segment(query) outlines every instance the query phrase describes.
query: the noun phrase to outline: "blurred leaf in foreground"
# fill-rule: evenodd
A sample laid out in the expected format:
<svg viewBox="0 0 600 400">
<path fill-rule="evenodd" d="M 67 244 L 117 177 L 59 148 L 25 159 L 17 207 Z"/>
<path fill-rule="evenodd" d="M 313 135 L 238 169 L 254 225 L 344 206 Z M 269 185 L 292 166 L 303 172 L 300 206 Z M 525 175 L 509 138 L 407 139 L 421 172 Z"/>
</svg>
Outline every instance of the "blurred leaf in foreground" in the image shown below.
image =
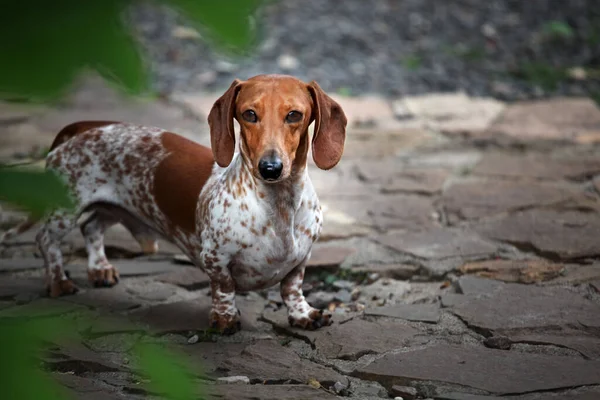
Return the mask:
<svg viewBox="0 0 600 400">
<path fill-rule="evenodd" d="M 41 217 L 47 212 L 55 208 L 73 209 L 75 205 L 73 199 L 70 197 L 68 188 L 64 181 L 55 173 L 49 170 L 40 171 L 21 168 L 9 167 L 0 167 L 0 200 L 13 204 L 31 213 L 33 217 Z"/>
<path fill-rule="evenodd" d="M 42 337 L 47 340 L 52 340 L 56 337 L 68 333 L 65 325 L 56 320 L 35 321 L 18 318 L 0 318 L 0 382 L 2 389 L 2 398 L 7 399 L 32 400 L 61 400 L 70 399 L 68 392 L 41 369 L 37 358 L 45 346 Z"/>
<path fill-rule="evenodd" d="M 185 366 L 184 360 L 178 358 L 175 354 L 170 352 L 156 344 L 142 343 L 138 343 L 135 349 L 139 359 L 139 372 L 149 379 L 149 389 L 153 392 L 165 397 L 170 400 L 187 400 L 196 399 L 201 400 L 197 393 L 198 391 L 193 379 L 189 371 Z"/>
<path fill-rule="evenodd" d="M 51 2 L 44 0 L 0 0 L 0 45 L 4 62 L 0 63 L 0 97 L 45 101 L 54 99 L 64 93 L 79 72 L 86 68 L 92 69 L 129 92 L 140 93 L 148 87 L 148 79 L 141 56 L 130 33 L 124 28 L 122 11 L 130 2 L 125 0 L 56 0 Z"/>
<path fill-rule="evenodd" d="M 64 94 L 79 73 L 87 69 L 96 71 L 109 81 L 130 94 L 142 94 L 150 88 L 148 70 L 130 29 L 126 26 L 124 11 L 136 0 L 0 0 L 0 46 L 4 62 L 0 63 L 0 98 L 15 100 L 42 101 L 54 100 Z M 236 53 L 242 53 L 256 43 L 256 24 L 252 18 L 264 0 L 156 0 L 179 11 L 224 49 Z"/>
</svg>

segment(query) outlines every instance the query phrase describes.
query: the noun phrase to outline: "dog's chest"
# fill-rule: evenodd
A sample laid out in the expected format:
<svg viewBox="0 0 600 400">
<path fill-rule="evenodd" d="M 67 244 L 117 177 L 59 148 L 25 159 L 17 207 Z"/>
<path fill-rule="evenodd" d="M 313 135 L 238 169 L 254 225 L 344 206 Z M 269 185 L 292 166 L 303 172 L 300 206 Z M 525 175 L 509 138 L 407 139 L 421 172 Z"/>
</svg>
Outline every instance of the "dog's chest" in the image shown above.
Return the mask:
<svg viewBox="0 0 600 400">
<path fill-rule="evenodd" d="M 312 245 L 320 233 L 322 218 L 320 204 L 308 177 L 302 184 L 302 189 L 286 202 L 271 202 L 270 195 L 258 189 L 230 190 L 215 191 L 210 203 L 210 223 L 203 240 L 203 252 L 213 254 L 219 259 L 228 260 L 228 264 L 238 290 L 252 290 L 274 285 L 280 281 L 295 267 L 302 263 L 310 254 Z"/>
</svg>

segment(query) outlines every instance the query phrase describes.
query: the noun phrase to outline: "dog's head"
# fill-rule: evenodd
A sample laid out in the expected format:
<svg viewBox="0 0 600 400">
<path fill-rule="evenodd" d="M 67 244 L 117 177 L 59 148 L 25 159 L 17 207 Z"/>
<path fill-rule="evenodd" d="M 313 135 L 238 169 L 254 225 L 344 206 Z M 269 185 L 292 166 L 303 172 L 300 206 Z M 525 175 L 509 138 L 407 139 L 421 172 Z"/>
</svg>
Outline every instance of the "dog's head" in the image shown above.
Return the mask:
<svg viewBox="0 0 600 400">
<path fill-rule="evenodd" d="M 222 167 L 229 166 L 235 149 L 234 117 L 240 124 L 241 152 L 248 161 L 254 176 L 268 182 L 277 182 L 288 178 L 294 171 L 303 169 L 306 164 L 309 140 L 308 135 L 308 128 L 311 123 L 315 122 L 312 144 L 313 159 L 318 167 L 326 170 L 334 167 L 339 161 L 343 152 L 347 119 L 341 107 L 314 82 L 307 84 L 291 76 L 277 75 L 260 75 L 244 81 L 235 80 L 230 87 L 215 103 L 208 117 L 210 128 L 212 148 L 216 162 Z"/>
</svg>

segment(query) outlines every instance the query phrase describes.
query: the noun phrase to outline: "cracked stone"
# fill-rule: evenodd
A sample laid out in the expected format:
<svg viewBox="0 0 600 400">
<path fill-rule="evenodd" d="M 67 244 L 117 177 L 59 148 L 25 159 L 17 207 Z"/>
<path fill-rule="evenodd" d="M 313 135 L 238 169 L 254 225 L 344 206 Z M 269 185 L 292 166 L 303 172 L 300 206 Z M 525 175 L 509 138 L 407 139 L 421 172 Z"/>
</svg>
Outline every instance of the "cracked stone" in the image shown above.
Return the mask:
<svg viewBox="0 0 600 400">
<path fill-rule="evenodd" d="M 135 298 L 126 291 L 126 287 L 123 285 L 117 285 L 111 288 L 91 288 L 78 292 L 77 295 L 61 297 L 59 301 L 72 303 L 87 306 L 95 309 L 99 309 L 115 311 L 128 311 L 140 307 L 141 303 L 141 300 Z"/>
<path fill-rule="evenodd" d="M 482 235 L 489 238 L 509 243 L 526 250 L 532 249 L 540 254 L 553 259 L 557 258 L 563 260 L 576 259 L 600 255 L 600 247 L 596 239 L 600 234 L 600 216 L 596 213 L 587 213 L 575 211 L 529 210 L 512 214 L 498 220 L 482 222 L 475 229 Z"/>
<path fill-rule="evenodd" d="M 375 240 L 398 251 L 408 253 L 421 258 L 430 259 L 441 259 L 453 257 L 475 257 L 490 256 L 496 252 L 496 247 L 482 239 L 473 232 L 447 228 L 439 228 L 423 232 L 393 233 L 376 237 Z"/>
<path fill-rule="evenodd" d="M 116 393 L 116 388 L 98 380 L 93 379 L 89 379 L 86 377 L 82 377 L 68 373 L 54 373 L 50 376 L 62 385 L 78 393 L 88 395 L 94 393 L 105 396 L 110 399 L 119 397 L 109 397 L 112 393 Z"/>
<path fill-rule="evenodd" d="M 465 181 L 458 181 L 444 190 L 442 197 L 442 202 L 446 210 L 453 218 L 464 219 L 477 219 L 491 216 L 510 211 L 514 211 L 533 206 L 540 206 L 560 203 L 570 199 L 576 199 L 584 195 L 581 188 L 574 185 L 563 183 L 542 183 L 480 180 L 469 179 Z"/>
<path fill-rule="evenodd" d="M 177 266 L 174 271 L 165 273 L 155 277 L 155 279 L 161 282 L 167 283 L 179 286 L 191 291 L 206 288 L 210 284 L 210 279 L 206 273 L 197 267 Z"/>
<path fill-rule="evenodd" d="M 495 176 L 499 176 L 520 179 L 527 178 L 556 180 L 560 178 L 567 179 L 580 179 L 600 172 L 600 161 L 596 158 L 584 158 L 562 159 L 552 158 L 545 156 L 519 156 L 507 154 L 490 154 L 485 156 L 475 167 L 472 172 L 474 175 Z"/>
<path fill-rule="evenodd" d="M 506 399 L 505 397 L 491 396 L 471 394 L 467 393 L 463 393 L 451 392 L 452 393 L 447 393 L 440 395 L 434 397 L 435 400 L 502 400 Z"/>
<path fill-rule="evenodd" d="M 161 282 L 151 281 L 130 281 L 132 280 L 122 283 L 127 287 L 127 291 L 144 300 L 153 301 L 163 301 L 174 295 L 176 291 L 174 287 Z"/>
<path fill-rule="evenodd" d="M 471 327 L 500 334 L 516 333 L 525 329 L 568 327 L 573 326 L 583 326 L 596 329 L 600 326 L 600 306 L 563 287 L 549 286 L 540 287 L 515 284 L 507 284 L 495 281 L 489 281 L 494 283 L 493 288 L 487 289 L 468 291 L 463 295 L 455 295 L 449 294 L 442 296 L 442 302 Z"/>
<path fill-rule="evenodd" d="M 600 368 L 600 362 L 567 357 L 520 353 L 476 347 L 471 347 L 440 344 L 425 348 L 421 348 L 400 353 L 389 354 L 353 371 L 352 375 L 362 379 L 377 380 L 386 386 L 414 384 L 419 381 L 425 381 L 456 384 L 486 391 L 495 394 L 514 394 L 574 387 L 586 385 L 596 385 L 600 383 L 600 376 L 597 372 Z"/>
<path fill-rule="evenodd" d="M 219 365 L 226 360 L 230 358 L 238 357 L 247 346 L 247 343 L 221 342 L 217 343 L 210 341 L 201 341 L 192 345 L 184 345 L 178 347 L 179 352 L 185 356 L 192 370 L 196 372 L 198 376 L 205 378 L 210 377 L 223 377 L 223 372 L 219 370 Z"/>
<path fill-rule="evenodd" d="M 382 186 L 381 191 L 386 194 L 399 193 L 414 193 L 428 195 L 432 195 L 441 191 L 446 180 L 450 176 L 450 172 L 445 170 L 433 169 L 411 170 L 409 169 L 391 178 Z"/>
<path fill-rule="evenodd" d="M 440 310 L 438 304 L 395 304 L 397 305 L 383 307 L 369 308 L 365 310 L 365 315 L 370 316 L 379 316 L 403 319 L 413 321 L 433 323 L 437 323 L 440 318 Z"/>
<path fill-rule="evenodd" d="M 229 376 L 241 375 L 249 377 L 251 381 L 270 382 L 281 382 L 290 381 L 294 383 L 307 383 L 310 379 L 315 379 L 325 386 L 332 386 L 337 382 L 347 382 L 346 378 L 333 370 L 301 358 L 292 350 L 272 340 L 261 340 L 246 347 L 239 356 L 230 358 L 220 364 L 220 369 L 226 370 Z"/>
<path fill-rule="evenodd" d="M 543 260 L 487 260 L 467 263 L 460 267 L 459 271 L 464 274 L 471 274 L 479 277 L 493 279 L 507 282 L 531 284 L 551 280 L 561 276 L 566 267 L 562 264 L 556 264 Z"/>
<path fill-rule="evenodd" d="M 546 333 L 535 333 L 535 332 L 523 334 L 511 335 L 510 340 L 514 343 L 521 343 L 547 345 L 549 344 L 567 348 L 580 352 L 585 358 L 596 360 L 600 360 L 600 338 L 586 334 L 582 332 L 572 331 L 574 332 L 566 332 L 562 335 Z"/>
<path fill-rule="evenodd" d="M 389 303 L 393 304 L 403 299 L 409 292 L 411 288 L 411 284 L 405 281 L 387 279 L 383 279 L 360 288 L 359 300 L 364 304 L 371 305 L 374 301 L 378 305 L 383 305 Z"/>
<path fill-rule="evenodd" d="M 73 372 L 77 375 L 81 375 L 85 373 L 96 372 L 107 372 L 120 371 L 124 369 L 119 365 L 108 360 L 100 354 L 89 349 L 80 343 L 71 342 L 66 345 L 50 350 L 49 354 L 43 358 L 45 363 L 54 371 L 67 372 Z"/>
<path fill-rule="evenodd" d="M 86 308 L 76 304 L 71 304 L 61 301 L 48 298 L 42 298 L 38 300 L 24 305 L 12 307 L 0 310 L 0 318 L 5 317 L 16 317 L 39 318 L 43 318 L 57 316 L 79 311 L 85 311 Z"/>
<path fill-rule="evenodd" d="M 567 265 L 561 274 L 561 276 L 546 283 L 548 284 L 570 284 L 574 285 L 591 282 L 600 279 L 600 263 L 596 263 L 589 265 Z"/>
<path fill-rule="evenodd" d="M 289 385 L 221 385 L 208 389 L 208 392 L 213 394 L 216 398 L 226 400 L 253 400 L 257 399 L 266 400 L 323 400 L 334 399 L 338 398 L 334 395 L 307 385 Z"/>
<path fill-rule="evenodd" d="M 441 191 L 444 183 L 450 175 L 450 171 L 439 168 L 421 168 L 411 167 L 399 170 L 396 163 L 386 160 L 384 161 L 358 164 L 356 167 L 358 176 L 364 180 L 371 182 L 377 182 L 383 185 L 381 189 L 383 193 L 416 193 L 430 195 Z M 392 174 L 381 171 L 394 171 Z M 362 193 L 366 188 L 363 184 Z"/>
<path fill-rule="evenodd" d="M 285 313 L 268 311 L 264 313 L 264 318 L 274 325 L 277 331 L 283 332 L 291 336 L 300 338 L 312 344 L 324 356 L 331 359 L 355 360 L 366 354 L 378 354 L 402 347 L 414 340 L 419 331 L 403 322 L 391 319 L 377 319 L 370 321 L 358 318 L 344 320 L 334 315 L 334 322 L 331 326 L 315 331 L 307 331 L 290 327 Z"/>
</svg>

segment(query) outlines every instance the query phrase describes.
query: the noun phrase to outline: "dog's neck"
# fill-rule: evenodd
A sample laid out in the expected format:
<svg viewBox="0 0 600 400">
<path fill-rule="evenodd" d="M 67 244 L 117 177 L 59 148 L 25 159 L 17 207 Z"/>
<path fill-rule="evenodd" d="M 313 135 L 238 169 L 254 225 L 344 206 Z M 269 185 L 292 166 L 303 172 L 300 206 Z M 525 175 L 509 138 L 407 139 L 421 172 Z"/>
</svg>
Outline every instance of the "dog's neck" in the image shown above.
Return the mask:
<svg viewBox="0 0 600 400">
<path fill-rule="evenodd" d="M 301 139 L 295 155 L 291 170 L 290 176 L 280 182 L 272 183 L 268 183 L 256 177 L 252 172 L 253 167 L 251 162 L 245 151 L 243 142 L 240 143 L 239 153 L 232 166 L 235 171 L 236 177 L 230 176 L 236 180 L 248 183 L 249 189 L 255 191 L 259 200 L 267 202 L 282 221 L 293 222 L 293 215 L 300 205 L 302 195 L 307 177 L 307 160 L 309 144 L 309 138 L 307 131 Z"/>
</svg>

